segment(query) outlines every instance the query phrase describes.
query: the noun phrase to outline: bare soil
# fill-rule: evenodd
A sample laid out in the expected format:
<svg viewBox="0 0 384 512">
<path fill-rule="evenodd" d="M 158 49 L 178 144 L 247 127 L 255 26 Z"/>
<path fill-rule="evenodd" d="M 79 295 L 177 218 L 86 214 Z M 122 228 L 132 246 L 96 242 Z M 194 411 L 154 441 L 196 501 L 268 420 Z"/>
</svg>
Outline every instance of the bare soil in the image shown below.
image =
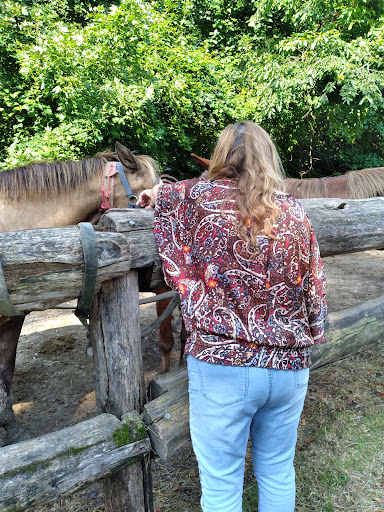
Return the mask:
<svg viewBox="0 0 384 512">
<path fill-rule="evenodd" d="M 94 393 L 92 359 L 86 354 L 87 340 L 86 331 L 70 310 L 55 310 L 30 313 L 26 319 L 19 344 L 14 381 L 14 410 L 20 423 L 28 429 L 33 438 L 65 427 L 88 418 L 96 414 Z M 328 303 L 330 311 L 337 311 L 383 295 L 384 273 L 384 251 L 371 250 L 364 252 L 324 258 L 328 287 Z M 199 492 L 198 473 L 191 448 L 189 445 L 166 464 L 155 463 L 154 473 L 156 504 L 158 511 L 187 512 L 198 510 Z M 351 374 L 341 401 L 346 408 L 347 386 L 355 393 L 364 393 L 367 388 L 367 372 L 354 371 L 354 363 L 347 360 L 313 372 L 305 412 L 305 422 L 299 435 L 299 441 L 314 437 L 319 426 L 319 403 L 324 404 L 324 397 L 333 403 L 332 407 L 341 407 L 337 397 L 333 398 L 335 378 L 339 378 L 341 388 L 345 380 L 344 371 Z M 95 484 L 70 498 L 44 507 L 40 511 L 104 511 L 101 484 Z M 157 346 L 158 333 L 157 329 L 142 340 L 142 346 L 146 383 L 162 369 L 160 353 Z M 372 382 L 383 381 L 382 361 L 367 351 L 369 362 L 363 363 L 371 368 Z M 141 305 L 141 322 L 144 327 L 156 318 L 155 305 Z M 377 394 L 349 398 L 356 402 L 382 399 L 379 393 L 383 391 L 377 383 Z M 177 342 L 172 354 L 172 367 L 176 368 L 179 361 L 179 343 Z M 174 333 L 177 341 L 180 327 L 180 317 L 174 320 Z M 152 294 L 141 294 L 142 298 Z M 348 510 L 359 510 L 350 506 Z M 317 407 L 312 407 L 315 400 Z"/>
</svg>

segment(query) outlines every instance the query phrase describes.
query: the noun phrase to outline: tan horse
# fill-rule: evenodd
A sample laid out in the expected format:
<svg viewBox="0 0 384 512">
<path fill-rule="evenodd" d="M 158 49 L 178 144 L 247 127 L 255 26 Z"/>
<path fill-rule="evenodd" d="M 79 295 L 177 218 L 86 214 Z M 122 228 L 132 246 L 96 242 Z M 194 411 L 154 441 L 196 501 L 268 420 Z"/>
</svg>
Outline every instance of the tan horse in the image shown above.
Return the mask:
<svg viewBox="0 0 384 512">
<path fill-rule="evenodd" d="M 36 163 L 0 173 L 0 231 L 6 232 L 33 228 L 54 227 L 77 224 L 84 221 L 97 221 L 103 211 L 101 186 L 105 167 L 108 162 L 117 160 L 122 164 L 125 175 L 134 195 L 138 197 L 140 192 L 160 182 L 157 163 L 148 156 L 135 156 L 126 148 L 117 142 L 115 148 L 116 153 L 111 152 L 101 153 L 92 158 L 73 162 Z M 11 389 L 15 363 L 17 345 L 24 317 L 7 317 L 0 315 L 0 445 L 15 442 L 23 434 L 16 421 L 12 410 Z M 114 180 L 114 207 L 126 208 L 128 203 L 127 194 L 117 174 Z"/>
<path fill-rule="evenodd" d="M 101 212 L 102 197 L 101 192 L 101 185 L 103 172 L 105 165 L 108 161 L 118 160 L 122 164 L 133 194 L 137 196 L 144 188 L 160 181 L 156 162 L 148 156 L 135 156 L 127 148 L 116 142 L 116 153 L 111 152 L 101 153 L 92 158 L 80 161 L 36 163 L 15 169 L 0 172 L 0 232 L 13 231 L 25 229 L 71 225 L 86 221 Z M 127 194 L 118 176 L 115 181 L 114 207 L 121 208 L 127 207 Z"/>
<path fill-rule="evenodd" d="M 362 199 L 371 197 L 384 196 L 384 167 L 378 167 L 376 168 L 370 168 L 348 172 L 341 176 L 320 178 L 304 178 L 300 179 L 288 178 L 285 181 L 285 191 L 297 199 L 314 198 L 323 198 Z M 192 152 L 191 156 L 202 168 L 208 169 L 210 164 L 210 160 L 198 156 Z"/>
</svg>

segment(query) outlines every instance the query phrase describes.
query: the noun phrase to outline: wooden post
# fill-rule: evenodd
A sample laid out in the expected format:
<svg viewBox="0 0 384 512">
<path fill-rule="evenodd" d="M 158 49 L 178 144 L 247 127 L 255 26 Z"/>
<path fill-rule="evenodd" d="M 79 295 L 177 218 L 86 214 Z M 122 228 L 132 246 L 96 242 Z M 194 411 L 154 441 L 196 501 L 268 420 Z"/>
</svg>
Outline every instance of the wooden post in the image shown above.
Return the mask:
<svg viewBox="0 0 384 512">
<path fill-rule="evenodd" d="M 141 414 L 144 405 L 145 391 L 144 375 L 142 363 L 139 309 L 139 295 L 137 271 L 132 271 L 124 276 L 104 283 L 93 304 L 90 320 L 90 333 L 94 352 L 96 399 L 99 412 L 108 412 L 120 417 L 125 413 L 136 409 Z M 105 507 L 107 512 L 144 512 L 150 510 L 145 485 L 147 478 L 145 461 L 139 461 L 115 473 L 104 480 L 104 491 Z"/>
</svg>

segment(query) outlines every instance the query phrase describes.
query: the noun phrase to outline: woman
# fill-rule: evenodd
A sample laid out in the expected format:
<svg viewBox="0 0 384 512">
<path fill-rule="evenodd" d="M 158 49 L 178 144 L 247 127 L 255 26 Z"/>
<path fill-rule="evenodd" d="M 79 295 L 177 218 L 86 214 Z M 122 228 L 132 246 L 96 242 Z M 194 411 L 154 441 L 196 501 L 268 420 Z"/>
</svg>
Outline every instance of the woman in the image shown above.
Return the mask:
<svg viewBox="0 0 384 512">
<path fill-rule="evenodd" d="M 311 345 L 324 341 L 323 324 L 327 314 L 324 273 L 313 228 L 301 205 L 283 191 L 284 181 L 279 156 L 268 134 L 259 126 L 248 121 L 227 126 L 220 136 L 212 157 L 207 180 L 202 178 L 158 186 L 141 194 L 139 202 L 143 207 L 156 207 L 154 232 L 167 283 L 180 295 L 183 315 L 189 337 L 185 348 L 189 377 L 191 439 L 198 463 L 202 490 L 201 506 L 204 512 L 241 512 L 246 446 L 251 436 L 254 472 L 258 485 L 258 512 L 292 512 L 295 505 L 295 475 L 293 463 L 298 425 L 308 385 Z"/>
</svg>

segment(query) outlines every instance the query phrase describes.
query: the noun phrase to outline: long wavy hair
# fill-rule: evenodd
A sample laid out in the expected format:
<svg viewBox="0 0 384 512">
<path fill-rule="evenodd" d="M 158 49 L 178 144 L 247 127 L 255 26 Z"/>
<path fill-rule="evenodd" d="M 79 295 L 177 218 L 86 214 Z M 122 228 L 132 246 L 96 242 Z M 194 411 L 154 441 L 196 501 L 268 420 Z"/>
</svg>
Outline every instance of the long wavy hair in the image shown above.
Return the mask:
<svg viewBox="0 0 384 512">
<path fill-rule="evenodd" d="M 284 171 L 275 145 L 265 130 L 253 122 L 243 121 L 226 127 L 219 137 L 212 156 L 207 178 L 214 180 L 221 179 L 230 179 L 236 181 L 235 205 L 239 215 L 237 230 L 238 236 L 247 243 L 257 247 L 257 237 L 262 231 L 268 236 L 275 239 L 273 228 L 281 213 L 280 209 L 274 200 L 276 190 L 284 191 Z"/>
</svg>

